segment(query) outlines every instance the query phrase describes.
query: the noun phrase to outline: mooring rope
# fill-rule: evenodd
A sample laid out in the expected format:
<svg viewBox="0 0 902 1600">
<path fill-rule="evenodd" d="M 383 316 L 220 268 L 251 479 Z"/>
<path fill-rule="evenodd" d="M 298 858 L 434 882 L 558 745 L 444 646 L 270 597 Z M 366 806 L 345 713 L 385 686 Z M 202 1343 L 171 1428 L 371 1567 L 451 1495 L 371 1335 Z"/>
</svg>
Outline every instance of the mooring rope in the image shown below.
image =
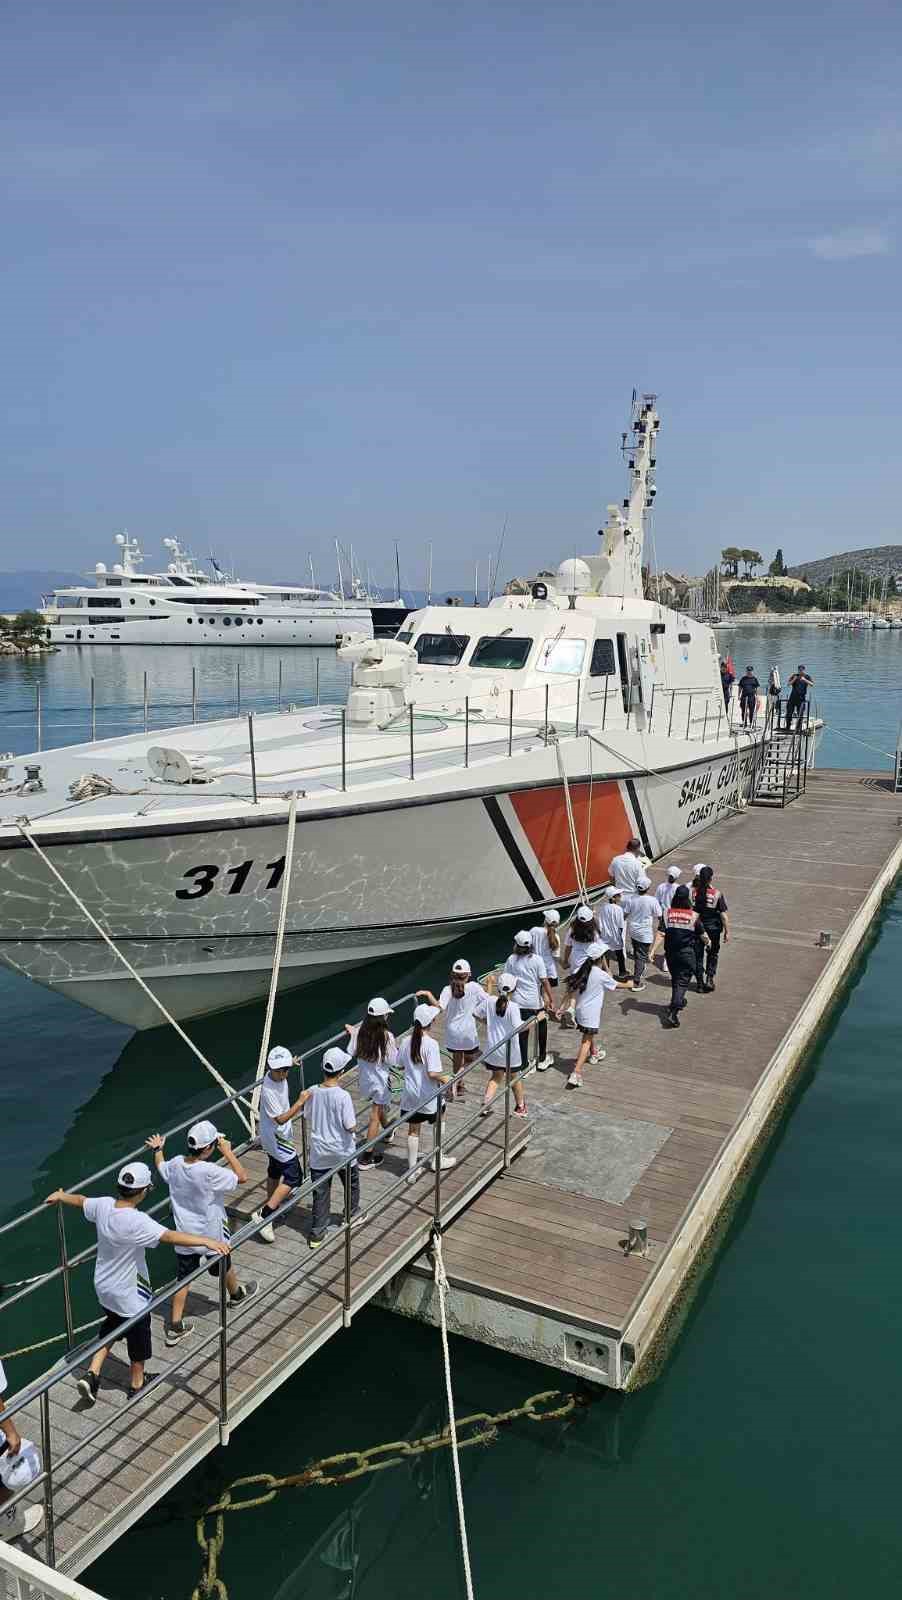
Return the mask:
<svg viewBox="0 0 902 1600">
<path fill-rule="evenodd" d="M 45 1339 L 14 1350 L 2 1353 L 0 1360 L 7 1360 L 39 1350 L 67 1338 L 67 1332 L 61 1332 Z M 74 1328 L 73 1333 L 78 1334 L 100 1325 L 105 1319 L 99 1318 Z"/>
<path fill-rule="evenodd" d="M 269 1046 L 279 976 L 280 972 L 292 874 L 298 796 L 293 793 L 289 807 L 283 877 L 272 974 L 258 1061 L 256 1080 L 252 1093 L 251 1108 L 252 1131 L 256 1134 L 260 1094 Z"/>
<path fill-rule="evenodd" d="M 19 830 L 60 885 L 73 901 L 83 916 L 94 928 L 119 962 L 123 965 L 165 1019 L 175 1030 L 196 1057 L 229 1097 L 237 1093 L 218 1071 L 171 1014 L 162 1001 L 147 984 L 94 916 L 74 889 L 67 882 L 39 844 L 30 830 L 26 819 L 18 818 L 17 823 Z M 233 1101 L 234 1109 L 245 1128 L 251 1134 L 251 1125 L 238 1101 Z"/>
<path fill-rule="evenodd" d="M 459 1449 L 454 1404 L 448 1336 L 446 1298 L 449 1285 L 443 1261 L 441 1236 L 437 1230 L 433 1233 L 434 1274 L 439 1303 L 441 1336 L 449 1423 L 450 1442 L 454 1477 L 461 1551 L 463 1561 L 467 1600 L 474 1600 L 474 1595 L 459 1458 Z"/>
</svg>

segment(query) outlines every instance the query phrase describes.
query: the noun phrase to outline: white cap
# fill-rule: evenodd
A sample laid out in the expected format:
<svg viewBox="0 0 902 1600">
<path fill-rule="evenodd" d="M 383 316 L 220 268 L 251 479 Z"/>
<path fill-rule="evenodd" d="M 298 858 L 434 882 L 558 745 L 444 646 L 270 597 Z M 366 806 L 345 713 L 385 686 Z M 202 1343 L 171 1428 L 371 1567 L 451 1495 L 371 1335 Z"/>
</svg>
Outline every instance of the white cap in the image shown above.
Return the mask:
<svg viewBox="0 0 902 1600">
<path fill-rule="evenodd" d="M 553 926 L 558 926 L 561 920 L 560 913 L 557 909 L 553 908 L 545 909 L 544 916 L 544 920 L 546 924 Z"/>
<path fill-rule="evenodd" d="M 671 879 L 675 880 L 682 875 L 682 870 L 677 864 L 671 864 L 667 869 L 667 876 Z"/>
<path fill-rule="evenodd" d="M 469 977 L 471 973 L 471 968 L 469 962 L 462 958 L 460 958 L 453 963 L 452 970 L 453 975 Z"/>
<path fill-rule="evenodd" d="M 637 877 L 637 887 L 643 892 L 651 887 L 651 880 L 646 876 Z"/>
<path fill-rule="evenodd" d="M 518 981 L 515 975 L 507 972 L 503 972 L 498 980 L 498 986 L 499 992 L 509 994 L 515 991 Z"/>
<path fill-rule="evenodd" d="M 352 1059 L 351 1055 L 337 1047 L 332 1047 L 325 1052 L 322 1059 L 322 1069 L 325 1074 L 334 1074 L 343 1071 Z"/>
<path fill-rule="evenodd" d="M 705 867 L 706 863 L 703 862 L 695 863 L 692 869 L 694 875 L 698 875 L 699 872 Z"/>
<path fill-rule="evenodd" d="M 519 930 L 514 936 L 514 944 L 523 949 L 531 947 L 533 942 L 531 933 L 527 930 Z"/>
<path fill-rule="evenodd" d="M 418 1023 L 423 1028 L 429 1027 L 439 1014 L 440 1009 L 439 1007 L 423 1003 L 416 1007 L 413 1014 L 413 1020 Z"/>
<path fill-rule="evenodd" d="M 586 949 L 586 959 L 596 960 L 605 955 L 609 947 L 607 944 L 601 941 L 593 941 Z"/>
<path fill-rule="evenodd" d="M 612 899 L 622 893 L 621 889 L 616 885 L 607 885 L 604 891 L 606 898 Z"/>
<path fill-rule="evenodd" d="M 594 921 L 594 913 L 591 907 L 585 904 L 582 904 L 577 907 L 575 915 L 577 920 L 588 923 Z"/>
<path fill-rule="evenodd" d="M 188 1132 L 187 1139 L 187 1144 L 192 1151 L 203 1149 L 215 1143 L 221 1136 L 213 1123 L 208 1120 L 202 1120 L 191 1127 Z"/>
<path fill-rule="evenodd" d="M 267 1058 L 267 1067 L 271 1070 L 286 1070 L 292 1066 L 293 1062 L 292 1053 L 284 1046 L 275 1046 L 269 1052 Z"/>
<path fill-rule="evenodd" d="M 129 1191 L 138 1192 L 151 1186 L 153 1181 L 151 1171 L 144 1162 L 132 1162 L 121 1169 L 118 1174 L 117 1181 L 120 1187 Z"/>
<path fill-rule="evenodd" d="M 367 1009 L 367 1014 L 372 1017 L 385 1017 L 393 1014 L 393 1009 L 385 998 L 381 997 L 374 997 L 369 1003 Z"/>
</svg>

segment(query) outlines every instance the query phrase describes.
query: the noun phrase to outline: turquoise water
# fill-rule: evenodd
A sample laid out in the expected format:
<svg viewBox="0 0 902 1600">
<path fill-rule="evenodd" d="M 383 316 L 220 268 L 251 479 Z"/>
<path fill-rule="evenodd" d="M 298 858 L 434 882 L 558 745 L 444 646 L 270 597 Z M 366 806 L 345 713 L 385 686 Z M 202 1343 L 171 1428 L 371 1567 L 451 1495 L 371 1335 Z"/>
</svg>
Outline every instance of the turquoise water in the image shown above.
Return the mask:
<svg viewBox="0 0 902 1600">
<path fill-rule="evenodd" d="M 636 1396 L 604 1395 L 571 1424 L 516 1422 L 494 1445 L 462 1453 L 476 1591 L 480 1598 L 630 1592 L 642 1597 L 807 1595 L 895 1597 L 902 1574 L 902 1530 L 896 1507 L 897 1437 L 902 1419 L 902 1312 L 894 1268 L 902 1103 L 898 1065 L 902 895 L 896 896 L 799 1088 L 789 1114 L 757 1172 L 660 1378 Z M 201 1572 L 192 1516 L 237 1476 L 264 1470 L 293 1473 L 320 1455 L 431 1431 L 444 1421 L 438 1335 L 370 1310 L 316 1357 L 171 1496 L 84 1575 L 109 1600 L 189 1596 Z M 139 1036 L 0 971 L 6 1064 L 0 1098 L 7 1138 L 3 1208 L 6 1215 L 210 1100 L 207 1081 L 179 1041 L 162 1032 Z M 273 1600 L 463 1594 L 448 1459 L 437 1454 L 343 1488 L 287 1491 L 269 1506 L 229 1518 L 221 1566 L 232 1600 Z M 895 744 L 902 635 L 837 638 L 818 629 L 749 629 L 726 636 L 740 670 L 751 661 L 762 677 L 775 652 L 784 675 L 805 660 L 832 726 L 820 757 L 826 765 L 877 766 Z M 190 653 L 169 651 L 109 662 L 117 684 L 107 684 L 100 655 L 0 664 L 2 745 L 23 750 L 34 678 L 44 677 L 44 701 L 68 705 L 62 730 L 69 738 L 85 705 L 92 659 L 104 705 L 126 688 L 141 716 L 141 671 L 159 672 L 158 697 L 174 708 L 190 697 Z M 437 978 L 434 957 L 416 964 L 394 960 L 287 997 L 278 1004 L 276 1035 L 298 1048 L 330 1033 L 373 992 L 399 992 Z M 501 1410 L 567 1378 L 456 1339 L 452 1351 L 459 1412 Z M 253 1066 L 262 1018 L 255 1006 L 194 1027 L 200 1045 L 236 1081 Z M 243 695 L 275 693 L 273 658 L 252 664 L 242 656 Z M 312 660 L 301 651 L 285 659 L 286 700 L 312 684 Z M 228 652 L 197 652 L 225 702 L 235 665 Z M 505 929 L 468 942 L 474 964 L 505 951 Z M 32 1326 L 12 1312 L 4 1319 L 0 1350 L 24 1340 Z M 40 1309 L 48 1331 L 59 1322 L 50 1294 Z M 31 1374 L 23 1359 L 10 1372 L 17 1386 Z M 89 1317 L 93 1301 L 86 1285 L 76 1310 Z M 5 1254 L 4 1278 L 23 1263 Z M 289 663 L 298 683 L 287 692 Z"/>
</svg>

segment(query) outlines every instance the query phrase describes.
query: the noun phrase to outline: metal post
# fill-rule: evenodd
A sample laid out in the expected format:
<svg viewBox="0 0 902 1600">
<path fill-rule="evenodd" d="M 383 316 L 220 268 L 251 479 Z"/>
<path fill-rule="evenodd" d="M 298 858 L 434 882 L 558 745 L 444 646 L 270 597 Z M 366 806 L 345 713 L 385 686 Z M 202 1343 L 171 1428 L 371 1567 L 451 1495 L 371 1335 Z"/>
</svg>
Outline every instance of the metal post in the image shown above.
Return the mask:
<svg viewBox="0 0 902 1600">
<path fill-rule="evenodd" d="M 192 667 L 192 723 L 197 723 L 197 692 L 196 667 Z"/>
<path fill-rule="evenodd" d="M 545 716 L 544 739 L 546 747 L 548 743 L 549 727 L 549 690 L 550 686 L 546 682 L 545 689 Z"/>
<path fill-rule="evenodd" d="M 409 749 L 410 771 L 410 781 L 414 780 L 415 773 L 414 766 L 414 707 L 412 701 L 409 706 Z"/>
<path fill-rule="evenodd" d="M 315 703 L 318 707 L 320 703 L 320 660 L 318 655 L 315 660 Z"/>
<path fill-rule="evenodd" d="M 45 1473 L 43 1488 L 47 1565 L 55 1568 L 55 1536 L 52 1475 L 52 1446 L 49 1398 L 50 1390 L 45 1390 L 40 1396 L 41 1444 L 42 1465 Z"/>
<path fill-rule="evenodd" d="M 671 701 L 670 714 L 668 726 L 668 738 L 671 734 L 674 710 L 675 696 L 675 690 L 671 690 Z"/>
<path fill-rule="evenodd" d="M 343 1327 L 348 1328 L 351 1324 L 351 1270 L 352 1262 L 351 1239 L 351 1177 L 350 1166 L 345 1166 L 344 1171 L 344 1228 L 345 1232 L 344 1249 L 344 1284 Z"/>
<path fill-rule="evenodd" d="M 506 1044 L 504 1128 L 503 1133 L 504 1148 L 503 1165 L 503 1171 L 508 1171 L 510 1166 L 510 1118 L 512 1041 L 509 1037 Z M 518 1046 L 523 1036 L 518 1034 Z"/>
<path fill-rule="evenodd" d="M 444 1103 L 441 1091 L 438 1097 L 438 1113 L 435 1125 L 435 1133 L 433 1147 L 433 1157 L 435 1164 L 434 1202 L 434 1226 L 437 1231 L 441 1232 L 441 1183 L 442 1161 L 442 1131 Z"/>
<path fill-rule="evenodd" d="M 221 1445 L 228 1445 L 230 1436 L 228 1409 L 228 1342 L 226 1264 L 225 1258 L 219 1258 L 219 1352 L 220 1356 L 219 1369 L 219 1436 Z"/>
<path fill-rule="evenodd" d="M 74 1321 L 72 1312 L 70 1279 L 63 1206 L 59 1205 L 56 1207 L 58 1227 L 60 1264 L 62 1269 L 62 1281 L 67 1349 L 71 1349 L 74 1343 Z"/>
<path fill-rule="evenodd" d="M 282 691 L 283 669 L 282 659 L 280 658 L 278 662 L 278 685 L 277 708 L 281 711 L 282 701 Z"/>
<path fill-rule="evenodd" d="M 236 663 L 236 715 L 240 717 L 241 713 L 241 690 L 240 663 Z"/>
<path fill-rule="evenodd" d="M 148 678 L 146 669 L 143 674 L 143 721 L 144 733 L 146 734 L 148 730 Z"/>
<path fill-rule="evenodd" d="M 346 710 L 342 707 L 341 714 L 340 734 L 341 738 L 341 757 L 342 791 L 346 791 L 347 787 L 347 764 L 346 741 Z"/>
<path fill-rule="evenodd" d="M 706 742 L 706 736 L 708 713 L 707 699 L 705 705 L 705 711 L 703 729 L 703 737 L 702 742 Z"/>
<path fill-rule="evenodd" d="M 301 1117 L 302 1159 L 302 1169 L 305 1181 L 309 1172 L 308 1125 L 307 1118 Z M 305 1072 L 303 1058 L 300 1063 L 300 1085 L 302 1093 L 305 1088 Z"/>
<path fill-rule="evenodd" d="M 648 731 L 651 732 L 652 726 L 655 699 L 656 683 L 652 683 L 652 691 L 649 709 L 648 726 Z"/>
<path fill-rule="evenodd" d="M 39 682 L 36 685 L 36 748 L 39 753 L 42 749 L 42 711 L 41 686 Z"/>
<path fill-rule="evenodd" d="M 605 679 L 603 710 L 602 729 L 604 732 L 606 725 L 606 716 L 608 700 L 609 680 L 609 676 L 606 674 Z"/>
<path fill-rule="evenodd" d="M 692 699 L 693 697 L 691 691 L 689 695 L 687 714 L 686 739 L 690 739 Z"/>
<path fill-rule="evenodd" d="M 718 722 L 717 727 L 716 738 L 719 740 L 723 711 L 722 697 L 719 705 Z"/>
<path fill-rule="evenodd" d="M 256 806 L 258 802 L 257 775 L 256 768 L 254 734 L 253 725 L 253 713 L 248 714 L 248 728 L 252 783 L 253 802 Z"/>
<path fill-rule="evenodd" d="M 91 738 L 92 742 L 96 740 L 96 684 L 94 675 L 92 673 L 90 683 L 91 725 Z"/>
<path fill-rule="evenodd" d="M 581 681 L 577 679 L 576 692 L 576 703 L 575 732 L 577 737 L 579 737 L 580 702 Z"/>
<path fill-rule="evenodd" d="M 465 695 L 465 726 L 464 767 L 468 769 L 469 761 L 469 697 Z"/>
<path fill-rule="evenodd" d="M 513 732 L 513 718 L 514 696 L 514 689 L 509 690 L 509 727 L 508 756 L 512 756 Z"/>
</svg>

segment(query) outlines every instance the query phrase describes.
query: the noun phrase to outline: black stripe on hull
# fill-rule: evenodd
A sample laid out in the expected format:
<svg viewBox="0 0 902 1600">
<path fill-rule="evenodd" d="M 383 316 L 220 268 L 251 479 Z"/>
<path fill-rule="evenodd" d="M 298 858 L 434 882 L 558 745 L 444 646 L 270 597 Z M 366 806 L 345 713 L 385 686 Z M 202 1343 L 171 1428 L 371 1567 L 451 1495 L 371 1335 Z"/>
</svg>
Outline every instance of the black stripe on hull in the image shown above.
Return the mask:
<svg viewBox="0 0 902 1600">
<path fill-rule="evenodd" d="M 498 800 L 493 796 L 485 796 L 483 800 L 484 807 L 509 858 L 527 891 L 535 903 L 544 901 L 546 897 L 535 879 L 503 814 Z"/>
<path fill-rule="evenodd" d="M 654 859 L 654 854 L 647 830 L 645 820 L 640 805 L 636 785 L 634 779 L 625 779 L 626 786 L 638 827 L 644 853 L 649 859 Z"/>
</svg>

